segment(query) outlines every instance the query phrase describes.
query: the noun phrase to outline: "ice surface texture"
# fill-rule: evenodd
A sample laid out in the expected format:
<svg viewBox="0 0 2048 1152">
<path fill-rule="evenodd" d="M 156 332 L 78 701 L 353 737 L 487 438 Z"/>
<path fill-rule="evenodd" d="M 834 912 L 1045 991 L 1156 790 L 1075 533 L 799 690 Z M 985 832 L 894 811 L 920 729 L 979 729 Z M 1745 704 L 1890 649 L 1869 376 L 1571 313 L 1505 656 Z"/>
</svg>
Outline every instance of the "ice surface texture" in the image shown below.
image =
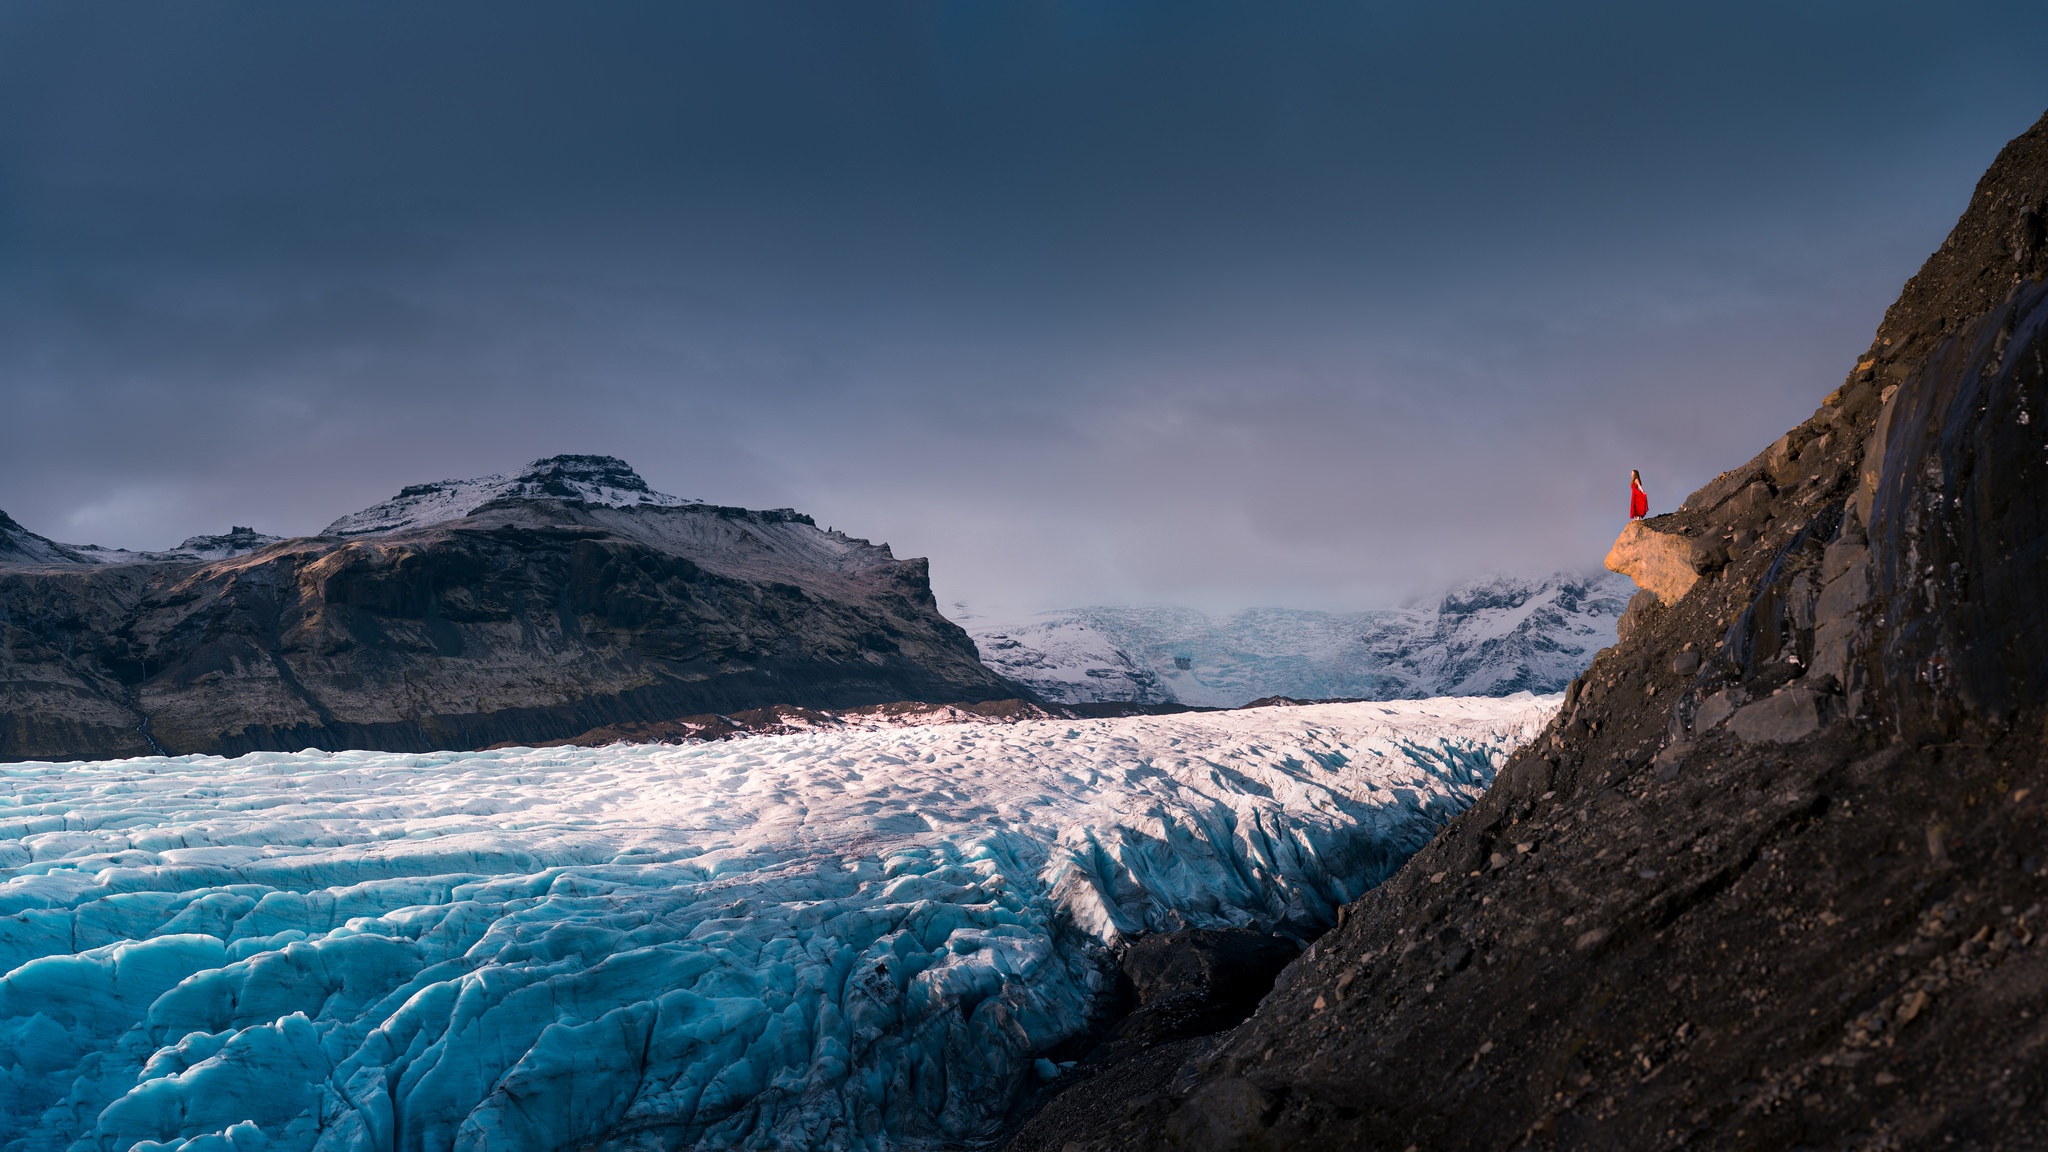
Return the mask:
<svg viewBox="0 0 2048 1152">
<path fill-rule="evenodd" d="M 712 744 L 425 754 L 305 753 L 0 766 L 0 1147 L 11 1149 L 917 1148 L 970 1143 L 995 1132 L 1042 1053 L 1085 1029 L 1110 976 L 1107 946 L 1126 934 L 1185 925 L 1311 930 L 1393 869 L 1486 786 L 1505 752 L 1540 728 L 1556 699 L 1527 697 L 1261 709 L 1225 714 L 821 733 Z"/>
</svg>

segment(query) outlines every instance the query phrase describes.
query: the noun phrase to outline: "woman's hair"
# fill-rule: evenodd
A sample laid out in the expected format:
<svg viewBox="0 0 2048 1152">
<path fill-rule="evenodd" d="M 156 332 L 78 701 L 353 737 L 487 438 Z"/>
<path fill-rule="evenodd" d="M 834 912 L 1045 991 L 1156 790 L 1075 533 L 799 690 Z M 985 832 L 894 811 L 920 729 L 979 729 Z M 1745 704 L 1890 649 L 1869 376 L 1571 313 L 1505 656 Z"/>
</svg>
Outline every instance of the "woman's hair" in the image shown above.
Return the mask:
<svg viewBox="0 0 2048 1152">
<path fill-rule="evenodd" d="M 1631 469 L 1631 479 L 1635 482 L 1640 482 L 1640 476 L 1639 471 L 1635 469 Z"/>
</svg>

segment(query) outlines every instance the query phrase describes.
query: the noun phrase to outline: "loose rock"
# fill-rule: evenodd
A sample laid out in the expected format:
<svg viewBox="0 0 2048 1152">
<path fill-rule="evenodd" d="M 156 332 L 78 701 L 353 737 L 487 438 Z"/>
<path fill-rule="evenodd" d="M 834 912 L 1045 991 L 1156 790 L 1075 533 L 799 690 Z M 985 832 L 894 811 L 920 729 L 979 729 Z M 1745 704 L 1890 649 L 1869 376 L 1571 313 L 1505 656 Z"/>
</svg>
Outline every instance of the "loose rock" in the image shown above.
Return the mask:
<svg viewBox="0 0 2048 1152">
<path fill-rule="evenodd" d="M 1822 722 L 1820 701 L 1816 694 L 1802 688 L 1788 688 L 1764 699 L 1745 705 L 1729 718 L 1728 727 L 1735 736 L 1746 743 L 1790 743 L 1799 741 L 1819 730 Z"/>
</svg>

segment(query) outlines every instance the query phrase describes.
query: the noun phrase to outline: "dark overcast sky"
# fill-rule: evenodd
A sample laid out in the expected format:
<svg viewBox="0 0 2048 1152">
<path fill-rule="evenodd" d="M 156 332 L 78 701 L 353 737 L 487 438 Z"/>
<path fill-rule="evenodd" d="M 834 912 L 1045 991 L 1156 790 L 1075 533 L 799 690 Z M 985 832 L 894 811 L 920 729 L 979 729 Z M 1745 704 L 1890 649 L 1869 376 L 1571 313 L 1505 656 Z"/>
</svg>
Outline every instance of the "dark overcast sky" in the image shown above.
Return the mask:
<svg viewBox="0 0 2048 1152">
<path fill-rule="evenodd" d="M 1596 567 L 1625 510 L 1627 469 L 1641 467 L 1657 508 L 1752 455 L 1838 384 L 1903 280 L 1940 240 L 1998 147 L 2048 108 L 2048 3 L 1097 3 L 223 4 L 0 4 L 0 509 L 64 541 L 156 548 L 234 523 L 294 535 L 423 480 L 503 471 L 556 451 L 619 454 L 661 490 L 731 504 L 791 507 L 932 561 L 940 597 L 1022 609 L 1105 601 L 1369 608 L 1482 571 Z"/>
</svg>

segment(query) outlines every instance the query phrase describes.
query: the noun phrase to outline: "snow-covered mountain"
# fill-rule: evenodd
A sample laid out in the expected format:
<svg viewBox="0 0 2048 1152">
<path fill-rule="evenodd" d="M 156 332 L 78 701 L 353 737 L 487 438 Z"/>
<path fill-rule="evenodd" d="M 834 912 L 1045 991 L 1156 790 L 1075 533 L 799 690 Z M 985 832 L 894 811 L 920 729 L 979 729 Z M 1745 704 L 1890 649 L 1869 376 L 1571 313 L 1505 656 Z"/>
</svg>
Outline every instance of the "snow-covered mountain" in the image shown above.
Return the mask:
<svg viewBox="0 0 2048 1152">
<path fill-rule="evenodd" d="M 4 512 L 0 510 L 0 562 L 28 566 L 60 566 L 90 564 L 95 562 L 76 547 L 62 544 L 28 530 Z"/>
<path fill-rule="evenodd" d="M 0 563 L 33 567 L 62 567 L 167 562 L 209 562 L 252 552 L 282 539 L 236 525 L 228 533 L 190 537 L 173 549 L 162 551 L 136 551 L 92 545 L 63 544 L 30 531 L 0 511 Z"/>
<path fill-rule="evenodd" d="M 323 530 L 322 536 L 354 536 L 392 531 L 458 519 L 495 500 L 552 498 L 610 507 L 645 505 L 668 507 L 702 503 L 653 491 L 629 464 L 615 457 L 598 455 L 560 455 L 533 461 L 524 471 L 463 480 L 446 480 L 407 486 L 390 500 L 337 519 Z"/>
<path fill-rule="evenodd" d="M 258 532 L 249 527 L 235 526 L 227 533 L 191 537 L 167 552 L 137 554 L 120 549 L 89 548 L 90 552 L 104 557 L 107 563 L 132 562 L 138 555 L 153 559 L 208 562 L 250 553 L 280 541 L 282 537 Z"/>
<path fill-rule="evenodd" d="M 567 739 L 597 729 L 767 708 L 842 709 L 909 701 L 962 704 L 1015 699 L 1021 691 L 980 664 L 969 636 L 939 611 L 924 558 L 897 558 L 887 546 L 824 529 L 793 509 L 749 510 L 653 493 L 628 465 L 611 457 L 564 456 L 539 461 L 515 475 L 424 486 L 341 521 L 328 534 L 280 541 L 246 530 L 189 540 L 171 553 L 131 553 L 58 544 L 0 516 L 0 759 L 101 757 L 159 751 L 233 753 L 284 747 L 466 748 Z"/>
<path fill-rule="evenodd" d="M 984 619 L 957 604 L 952 614 L 973 635 L 985 664 L 1054 702 L 1079 703 L 1118 701 L 1234 707 L 1262 697 L 1394 699 L 1446 695 L 1499 695 L 1560 690 L 1616 638 L 1616 623 L 1635 587 L 1627 578 L 1607 572 L 1596 577 L 1562 573 L 1539 579 L 1495 576 L 1457 588 L 1435 604 L 1379 612 L 1341 613 L 1258 608 L 1218 620 L 1191 609 L 1164 607 L 1091 607 L 1049 612 L 1019 620 Z"/>
<path fill-rule="evenodd" d="M 357 536 L 394 531 L 459 519 L 490 502 L 503 499 L 560 499 L 607 507 L 645 505 L 672 507 L 704 503 L 653 491 L 628 463 L 612 456 L 560 455 L 534 461 L 519 473 L 410 485 L 390 500 L 337 519 L 321 532 L 327 536 Z M 210 562 L 252 552 L 283 539 L 236 525 L 228 533 L 191 537 L 169 551 L 140 551 L 87 544 L 66 544 L 33 533 L 0 511 L 0 563 L 42 567 L 61 567 L 163 562 Z"/>
</svg>

